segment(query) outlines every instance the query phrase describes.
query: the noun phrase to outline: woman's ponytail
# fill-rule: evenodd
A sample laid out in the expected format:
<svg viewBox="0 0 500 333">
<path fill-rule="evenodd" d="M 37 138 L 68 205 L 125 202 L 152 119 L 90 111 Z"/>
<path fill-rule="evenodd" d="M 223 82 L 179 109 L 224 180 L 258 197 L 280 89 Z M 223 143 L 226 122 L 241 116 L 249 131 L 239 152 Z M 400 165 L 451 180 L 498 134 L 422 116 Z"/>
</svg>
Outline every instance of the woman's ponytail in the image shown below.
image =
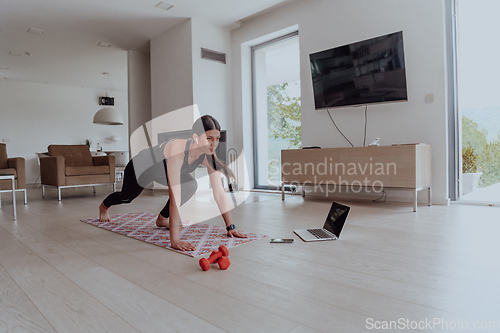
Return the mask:
<svg viewBox="0 0 500 333">
<path fill-rule="evenodd" d="M 235 182 L 236 178 L 235 175 L 232 170 L 228 167 L 226 163 L 225 163 L 217 157 L 215 153 L 211 155 L 212 161 L 212 166 L 214 170 L 222 172 L 226 177 L 228 179 L 228 183 L 231 184 L 233 179 Z"/>
</svg>

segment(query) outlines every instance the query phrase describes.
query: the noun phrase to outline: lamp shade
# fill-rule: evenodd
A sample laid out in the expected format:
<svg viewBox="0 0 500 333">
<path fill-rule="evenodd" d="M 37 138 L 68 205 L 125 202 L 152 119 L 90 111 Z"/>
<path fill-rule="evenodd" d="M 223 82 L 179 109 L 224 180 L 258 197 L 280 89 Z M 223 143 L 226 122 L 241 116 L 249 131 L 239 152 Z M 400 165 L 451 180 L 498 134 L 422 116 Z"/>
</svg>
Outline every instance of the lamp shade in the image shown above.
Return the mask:
<svg viewBox="0 0 500 333">
<path fill-rule="evenodd" d="M 116 109 L 110 107 L 106 107 L 101 109 L 95 114 L 93 119 L 93 123 L 97 124 L 110 125 L 123 125 L 123 119 L 119 112 L 115 110 Z"/>
</svg>

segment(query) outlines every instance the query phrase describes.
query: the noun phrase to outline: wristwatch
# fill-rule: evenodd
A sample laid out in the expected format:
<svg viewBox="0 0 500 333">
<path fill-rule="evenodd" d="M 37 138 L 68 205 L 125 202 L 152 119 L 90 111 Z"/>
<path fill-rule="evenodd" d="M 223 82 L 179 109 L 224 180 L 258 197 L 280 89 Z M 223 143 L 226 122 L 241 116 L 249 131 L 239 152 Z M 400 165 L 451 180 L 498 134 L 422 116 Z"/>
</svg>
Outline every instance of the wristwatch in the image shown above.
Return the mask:
<svg viewBox="0 0 500 333">
<path fill-rule="evenodd" d="M 234 224 L 229 225 L 231 226 L 226 227 L 226 230 L 229 231 L 237 228 L 235 226 Z"/>
</svg>

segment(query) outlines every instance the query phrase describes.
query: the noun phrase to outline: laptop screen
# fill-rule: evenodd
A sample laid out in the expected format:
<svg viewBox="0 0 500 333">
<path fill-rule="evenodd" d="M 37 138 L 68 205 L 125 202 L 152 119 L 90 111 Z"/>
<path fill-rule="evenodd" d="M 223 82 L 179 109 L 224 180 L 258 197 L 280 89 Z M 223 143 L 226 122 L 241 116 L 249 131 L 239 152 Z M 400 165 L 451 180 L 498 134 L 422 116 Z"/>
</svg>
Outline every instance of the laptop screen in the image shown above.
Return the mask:
<svg viewBox="0 0 500 333">
<path fill-rule="evenodd" d="M 330 210 L 324 225 L 323 228 L 326 229 L 334 234 L 339 238 L 340 234 L 342 230 L 350 210 L 350 207 L 341 204 L 334 201 Z"/>
</svg>

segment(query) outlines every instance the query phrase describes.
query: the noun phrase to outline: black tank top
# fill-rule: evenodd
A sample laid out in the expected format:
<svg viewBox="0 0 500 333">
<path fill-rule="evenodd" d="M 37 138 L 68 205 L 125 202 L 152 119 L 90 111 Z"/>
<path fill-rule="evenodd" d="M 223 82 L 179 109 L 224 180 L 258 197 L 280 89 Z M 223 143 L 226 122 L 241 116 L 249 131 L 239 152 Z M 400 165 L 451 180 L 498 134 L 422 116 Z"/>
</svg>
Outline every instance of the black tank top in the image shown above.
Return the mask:
<svg viewBox="0 0 500 333">
<path fill-rule="evenodd" d="M 164 147 L 169 142 L 165 142 L 150 148 L 147 148 L 142 150 L 132 159 L 137 178 L 138 180 L 141 175 L 146 174 L 150 178 L 160 183 L 164 184 L 167 179 L 167 159 L 164 155 Z M 192 139 L 188 139 L 184 151 L 184 159 L 181 168 L 181 174 L 187 174 L 193 172 L 203 161 L 206 155 L 201 153 L 200 157 L 191 164 L 188 163 L 189 153 L 189 149 Z"/>
<path fill-rule="evenodd" d="M 194 161 L 191 165 L 188 163 L 189 155 L 189 148 L 192 141 L 192 139 L 188 139 L 186 143 L 185 149 L 184 152 L 184 160 L 181 169 L 181 174 L 185 174 L 193 172 L 200 164 L 202 164 L 205 157 L 205 154 L 201 154 L 198 158 L 198 159 Z M 165 171 L 166 169 L 166 159 L 164 159 L 165 167 Z"/>
</svg>

